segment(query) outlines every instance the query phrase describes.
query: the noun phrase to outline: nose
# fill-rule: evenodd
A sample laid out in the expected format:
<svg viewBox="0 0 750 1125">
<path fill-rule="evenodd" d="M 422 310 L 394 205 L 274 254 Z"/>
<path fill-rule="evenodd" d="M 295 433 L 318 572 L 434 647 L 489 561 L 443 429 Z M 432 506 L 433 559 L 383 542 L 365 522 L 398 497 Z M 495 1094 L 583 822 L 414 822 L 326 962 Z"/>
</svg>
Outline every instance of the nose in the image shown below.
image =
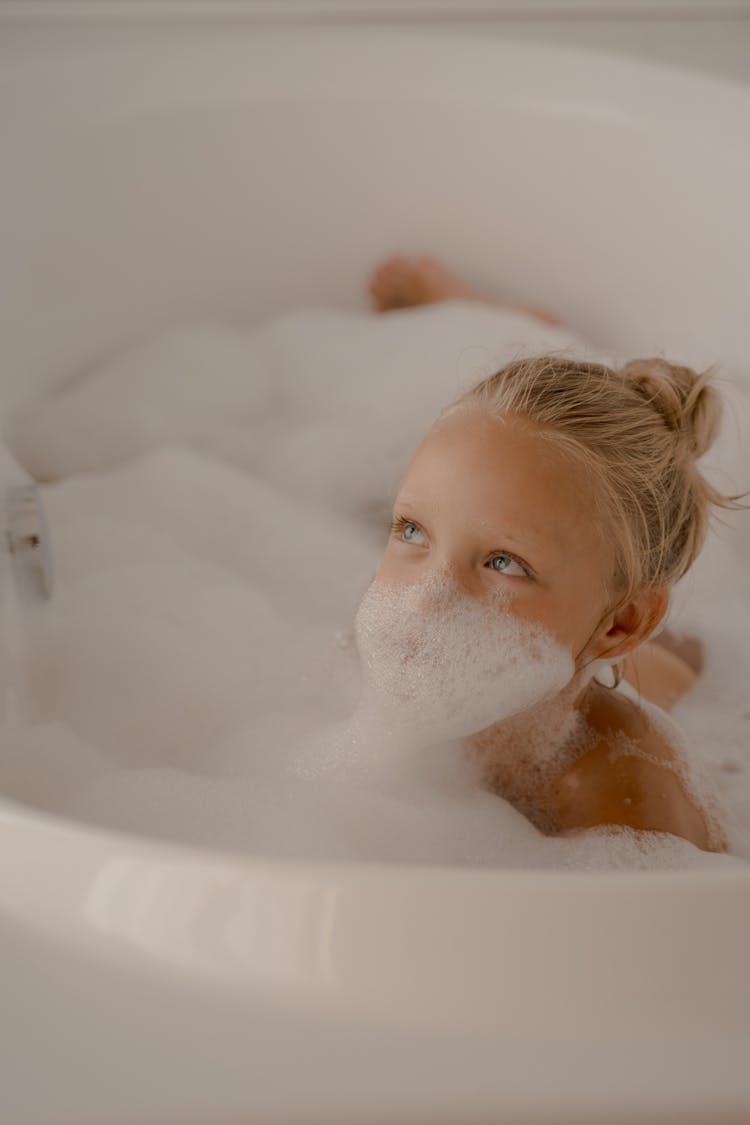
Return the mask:
<svg viewBox="0 0 750 1125">
<path fill-rule="evenodd" d="M 454 556 L 443 556 L 436 560 L 425 577 L 425 588 L 423 592 L 422 603 L 425 609 L 438 608 L 452 593 L 475 597 L 481 596 L 481 585 L 477 576 L 465 561 Z"/>
</svg>

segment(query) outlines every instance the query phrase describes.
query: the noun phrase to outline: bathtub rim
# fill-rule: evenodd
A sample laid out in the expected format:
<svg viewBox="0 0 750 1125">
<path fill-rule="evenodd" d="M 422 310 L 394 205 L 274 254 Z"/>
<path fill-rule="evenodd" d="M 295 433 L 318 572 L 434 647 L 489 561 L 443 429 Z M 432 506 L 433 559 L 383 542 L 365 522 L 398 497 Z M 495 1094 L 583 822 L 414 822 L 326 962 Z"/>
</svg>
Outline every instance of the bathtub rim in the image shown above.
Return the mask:
<svg viewBox="0 0 750 1125">
<path fill-rule="evenodd" d="M 716 878 L 738 880 L 750 886 L 750 860 L 726 852 L 733 862 L 725 867 L 634 868 L 566 869 L 537 866 L 507 867 L 492 864 L 424 863 L 409 860 L 339 859 L 306 859 L 302 857 L 276 856 L 149 835 L 67 816 L 23 802 L 0 792 L 0 833 L 19 826 L 49 840 L 51 845 L 68 841 L 75 847 L 86 844 L 101 851 L 130 849 L 156 859 L 171 859 L 188 862 L 197 861 L 216 868 L 231 866 L 249 873 L 273 869 L 283 876 L 305 874 L 318 881 L 353 871 L 366 872 L 371 880 L 402 872 L 406 878 L 454 877 L 460 880 L 466 875 L 486 881 L 532 879 L 538 882 L 568 880 L 596 883 L 615 877 L 620 881 L 649 879 L 681 882 L 696 879 L 713 882 Z M 2 880 L 2 865 L 0 861 L 0 884 Z M 670 833 L 653 833 L 659 835 L 674 835 Z"/>
<path fill-rule="evenodd" d="M 455 102 L 490 95 L 501 100 L 522 90 L 522 97 L 528 93 L 529 64 L 536 63 L 534 81 L 549 84 L 534 92 L 555 97 L 580 95 L 591 107 L 591 78 L 598 73 L 608 80 L 598 88 L 597 108 L 606 103 L 626 103 L 650 125 L 670 122 L 697 131 L 708 124 L 710 136 L 716 136 L 717 108 L 723 136 L 728 125 L 747 150 L 747 120 L 739 115 L 750 113 L 750 82 L 695 69 L 684 63 L 643 58 L 610 48 L 499 37 L 494 40 L 468 29 L 360 27 L 241 26 L 228 44 L 225 28 L 161 28 L 164 34 L 181 41 L 161 69 L 146 70 L 126 92 L 125 106 L 131 110 L 154 109 L 153 96 L 159 98 L 179 90 L 183 106 L 226 105 L 239 91 L 247 98 L 275 93 L 287 101 L 310 95 L 311 89 L 339 100 L 363 92 L 382 102 L 398 101 L 407 95 L 434 102 L 436 95 Z M 24 57 L 23 44 L 0 51 L 0 95 L 5 84 L 31 82 L 44 74 L 48 90 L 67 81 L 71 67 L 116 66 L 130 54 L 146 50 L 143 42 L 116 41 L 97 45 L 95 53 L 86 44 L 64 46 L 65 57 L 53 60 L 47 55 L 35 60 Z M 200 52 L 227 56 L 222 85 L 198 91 L 179 67 L 179 51 L 191 51 L 190 39 L 201 35 Z M 77 90 L 67 90 L 61 110 L 82 113 L 88 122 L 121 116 L 121 108 L 85 97 L 84 81 Z M 305 64 L 285 73 L 283 90 L 273 66 L 273 49 L 282 47 Z M 389 86 L 382 88 L 381 56 L 386 50 L 404 53 L 412 68 L 399 69 L 390 55 Z M 36 103 L 23 106 L 27 118 L 36 111 L 38 120 L 59 111 L 58 100 L 36 97 Z M 445 62 L 455 63 L 462 80 L 457 86 L 446 81 Z M 10 100 L 0 97 L 0 123 L 15 112 Z M 347 66 L 346 47 L 365 47 L 353 67 Z M 259 62 L 256 70 L 243 69 L 247 53 L 255 53 Z M 650 101 L 655 90 L 677 96 Z M 469 59 L 471 86 L 460 67 Z M 498 55 L 505 67 L 498 81 Z M 348 87 L 341 90 L 342 68 Z M 149 39 L 160 30 L 148 28 Z M 419 86 L 428 77 L 430 87 Z M 284 58 L 292 66 L 295 57 Z"/>
<path fill-rule="evenodd" d="M 58 949 L 116 980 L 149 980 L 155 990 L 185 987 L 252 1013 L 273 1008 L 294 1018 L 332 1020 L 365 1036 L 399 1028 L 428 1041 L 431 1035 L 479 1037 L 482 1042 L 513 1033 L 534 1040 L 543 1021 L 548 1042 L 565 1042 L 571 994 L 581 996 L 576 1011 L 577 1036 L 593 1043 L 603 1018 L 619 1033 L 647 1014 L 650 1039 L 678 1035 L 686 1041 L 703 1032 L 683 1022 L 694 1007 L 705 1012 L 716 1037 L 728 1043 L 747 1022 L 750 979 L 737 980 L 750 918 L 750 864 L 720 869 L 573 871 L 276 859 L 209 850 L 63 822 L 57 817 L 31 817 L 1 812 L 4 862 L 0 862 L 1 946 L 7 932 L 27 932 L 41 948 Z M 529 997 L 522 1019 L 517 1013 L 520 996 Z M 545 987 L 537 989 L 542 957 Z"/>
</svg>

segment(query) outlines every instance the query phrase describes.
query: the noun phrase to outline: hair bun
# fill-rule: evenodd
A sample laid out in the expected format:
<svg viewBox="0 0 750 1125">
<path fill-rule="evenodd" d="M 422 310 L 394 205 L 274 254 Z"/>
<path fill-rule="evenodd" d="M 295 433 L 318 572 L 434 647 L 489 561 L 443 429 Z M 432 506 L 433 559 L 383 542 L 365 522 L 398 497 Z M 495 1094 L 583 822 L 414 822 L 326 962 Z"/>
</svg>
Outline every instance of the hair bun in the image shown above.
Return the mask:
<svg viewBox="0 0 750 1125">
<path fill-rule="evenodd" d="M 709 383 L 711 369 L 699 374 L 689 367 L 676 365 L 656 357 L 629 361 L 620 369 L 620 373 L 637 392 L 644 396 L 695 458 L 702 456 L 712 444 L 717 434 L 721 413 L 721 400 Z"/>
</svg>

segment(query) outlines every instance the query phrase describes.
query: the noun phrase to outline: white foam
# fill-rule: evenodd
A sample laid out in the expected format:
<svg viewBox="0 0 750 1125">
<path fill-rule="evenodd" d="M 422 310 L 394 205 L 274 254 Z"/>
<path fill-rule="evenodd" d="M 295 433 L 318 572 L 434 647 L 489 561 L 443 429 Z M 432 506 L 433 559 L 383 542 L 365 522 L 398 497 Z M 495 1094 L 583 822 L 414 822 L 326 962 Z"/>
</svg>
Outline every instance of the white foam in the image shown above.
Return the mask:
<svg viewBox="0 0 750 1125">
<path fill-rule="evenodd" d="M 459 739 L 474 734 L 531 706 L 562 690 L 574 674 L 573 656 L 540 627 L 514 617 L 500 596 L 485 602 L 462 594 L 445 575 L 432 575 L 425 581 L 398 588 L 372 582 L 357 611 L 355 629 L 366 681 L 359 712 L 392 735 L 408 736 L 429 744 L 438 739 Z"/>
<path fill-rule="evenodd" d="M 209 325 L 180 327 L 110 358 L 60 392 L 28 407 L 8 430 L 13 451 L 28 470 L 47 482 L 43 494 L 53 540 L 57 583 L 53 602 L 25 611 L 22 661 L 31 690 L 32 726 L 0 732 L 0 787 L 9 797 L 76 818 L 137 833 L 283 856 L 583 868 L 710 866 L 735 863 L 667 835 L 595 830 L 570 838 L 546 838 L 511 805 L 481 788 L 476 763 L 458 751 L 458 738 L 551 693 L 571 673 L 567 657 L 539 633 L 527 634 L 506 616 L 440 593 L 416 634 L 413 601 L 432 591 L 381 594 L 371 585 L 386 539 L 390 502 L 412 448 L 446 403 L 482 375 L 520 354 L 562 347 L 588 359 L 605 358 L 574 334 L 513 314 L 463 301 L 381 316 L 310 309 L 288 314 L 252 331 Z M 718 786 L 730 812 L 732 851 L 750 858 L 750 759 L 747 637 L 750 633 L 747 552 L 738 517 L 724 539 L 716 538 L 677 593 L 672 624 L 695 630 L 705 641 L 707 666 L 697 689 L 675 709 L 693 753 Z M 735 470 L 748 467 L 747 443 L 736 442 L 728 459 Z"/>
</svg>

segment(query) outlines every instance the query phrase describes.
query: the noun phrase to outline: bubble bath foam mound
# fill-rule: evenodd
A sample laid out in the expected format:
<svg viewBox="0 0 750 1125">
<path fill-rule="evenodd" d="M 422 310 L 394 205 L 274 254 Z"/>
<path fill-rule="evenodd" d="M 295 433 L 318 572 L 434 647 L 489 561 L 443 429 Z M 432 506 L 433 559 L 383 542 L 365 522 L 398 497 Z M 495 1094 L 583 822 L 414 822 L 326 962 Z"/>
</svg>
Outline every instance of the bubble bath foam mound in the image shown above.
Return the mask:
<svg viewBox="0 0 750 1125">
<path fill-rule="evenodd" d="M 137 342 L 11 418 L 4 431 L 12 454 L 40 482 L 53 545 L 56 585 L 53 601 L 25 611 L 15 659 L 29 690 L 29 726 L 0 732 L 0 786 L 6 796 L 83 821 L 168 839 L 274 856 L 589 869 L 728 865 L 750 856 L 750 703 L 747 696 L 750 537 L 732 514 L 675 593 L 671 625 L 701 636 L 707 660 L 700 682 L 674 711 L 696 762 L 719 788 L 730 815 L 730 856 L 706 854 L 674 836 L 607 829 L 568 839 L 545 837 L 510 804 L 482 788 L 475 765 L 457 749 L 466 735 L 545 698 L 571 675 L 571 659 L 538 630 L 460 599 L 445 584 L 399 592 L 377 590 L 372 581 L 388 536 L 390 504 L 411 452 L 446 403 L 482 377 L 519 355 L 550 351 L 613 362 L 581 337 L 517 313 L 459 300 L 381 315 L 312 308 L 297 310 L 251 329 L 191 323 Z M 734 387 L 734 417 L 716 446 L 716 470 L 740 488 L 748 481 L 747 398 Z M 553 757 L 557 741 L 543 737 L 536 758 Z"/>
<path fill-rule="evenodd" d="M 436 575 L 427 581 L 399 588 L 372 584 L 366 592 L 357 611 L 355 627 L 358 646 L 363 663 L 364 689 L 359 711 L 373 723 L 383 725 L 388 732 L 428 742 L 439 738 L 462 739 L 513 715 L 561 690 L 575 673 L 572 657 L 543 629 L 514 617 L 500 587 L 494 600 L 484 603 L 460 593 L 446 576 Z"/>
</svg>

